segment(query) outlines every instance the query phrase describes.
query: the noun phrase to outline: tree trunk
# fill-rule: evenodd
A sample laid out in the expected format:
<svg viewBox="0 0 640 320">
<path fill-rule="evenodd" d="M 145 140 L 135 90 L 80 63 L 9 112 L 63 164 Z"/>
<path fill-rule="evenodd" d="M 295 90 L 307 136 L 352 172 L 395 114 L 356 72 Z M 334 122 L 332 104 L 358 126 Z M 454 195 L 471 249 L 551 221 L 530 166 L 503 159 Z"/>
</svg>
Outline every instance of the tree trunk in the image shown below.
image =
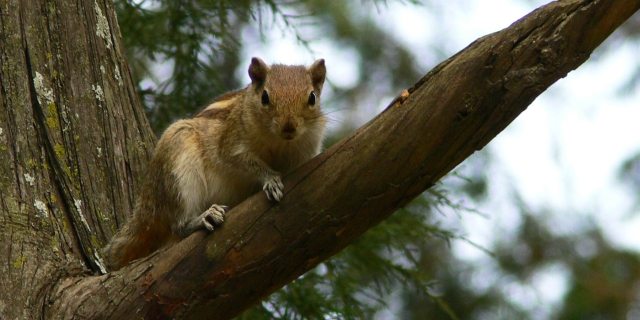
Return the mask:
<svg viewBox="0 0 640 320">
<path fill-rule="evenodd" d="M 0 318 L 4 319 L 25 318 L 150 318 L 229 319 L 330 257 L 425 190 L 472 153 L 485 145 L 512 121 L 545 89 L 581 64 L 603 40 L 640 7 L 640 0 L 573 0 L 550 3 L 501 31 L 482 38 L 441 64 L 392 102 L 387 110 L 347 138 L 284 179 L 286 195 L 280 204 L 271 203 L 260 193 L 231 210 L 224 225 L 209 235 L 201 231 L 168 249 L 141 260 L 117 272 L 100 275 L 103 266 L 98 251 L 133 207 L 136 185 L 155 139 L 137 100 L 124 57 L 112 2 L 94 1 L 2 1 L 0 9 L 0 102 L 0 182 L 1 196 L 0 255 L 8 260 L 1 264 Z"/>
<path fill-rule="evenodd" d="M 106 272 L 98 251 L 115 231 L 122 218 L 132 210 L 136 186 L 155 142 L 155 138 L 137 98 L 125 57 L 112 1 L 80 1 L 0 0 L 0 257 L 0 319 L 35 319 L 44 317 L 52 290 L 59 282 L 72 276 L 88 276 L 97 272 Z"/>
</svg>

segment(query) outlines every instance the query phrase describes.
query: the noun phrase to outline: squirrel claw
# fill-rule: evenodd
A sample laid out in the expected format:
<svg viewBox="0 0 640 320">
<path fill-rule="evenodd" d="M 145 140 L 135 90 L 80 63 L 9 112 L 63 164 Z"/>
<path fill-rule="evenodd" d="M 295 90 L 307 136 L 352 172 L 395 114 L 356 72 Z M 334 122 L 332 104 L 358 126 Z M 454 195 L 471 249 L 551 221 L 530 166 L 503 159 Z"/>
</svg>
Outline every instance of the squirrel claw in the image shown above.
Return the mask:
<svg viewBox="0 0 640 320">
<path fill-rule="evenodd" d="M 201 215 L 200 218 L 202 221 L 205 228 L 210 231 L 210 232 L 214 230 L 214 225 L 220 225 L 224 220 L 224 216 L 228 206 L 223 206 L 214 204 Z"/>
<path fill-rule="evenodd" d="M 283 193 L 282 192 L 284 187 L 279 176 L 275 176 L 275 177 L 267 181 L 264 186 L 263 189 L 265 191 L 266 195 L 269 200 L 274 200 L 278 202 L 280 202 L 281 198 L 283 197 Z"/>
</svg>

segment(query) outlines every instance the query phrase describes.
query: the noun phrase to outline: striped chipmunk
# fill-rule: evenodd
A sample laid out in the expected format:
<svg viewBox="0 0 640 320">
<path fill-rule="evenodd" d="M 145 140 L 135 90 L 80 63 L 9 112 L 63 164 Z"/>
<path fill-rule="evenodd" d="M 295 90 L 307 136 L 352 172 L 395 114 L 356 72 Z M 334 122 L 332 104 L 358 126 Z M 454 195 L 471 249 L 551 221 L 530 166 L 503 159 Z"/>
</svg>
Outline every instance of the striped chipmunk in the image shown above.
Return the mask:
<svg viewBox="0 0 640 320">
<path fill-rule="evenodd" d="M 133 260 L 144 257 L 161 248 L 178 241 L 199 229 L 214 230 L 214 226 L 222 223 L 227 209 L 238 204 L 262 188 L 270 200 L 280 201 L 283 195 L 281 176 L 290 172 L 320 152 L 327 120 L 320 107 L 320 97 L 326 73 L 324 59 L 317 60 L 310 67 L 276 64 L 268 66 L 259 58 L 253 57 L 248 72 L 252 82 L 247 87 L 222 95 L 189 119 L 179 120 L 168 127 L 159 140 L 150 164 L 133 214 L 104 249 L 110 269 L 117 270 Z"/>
</svg>

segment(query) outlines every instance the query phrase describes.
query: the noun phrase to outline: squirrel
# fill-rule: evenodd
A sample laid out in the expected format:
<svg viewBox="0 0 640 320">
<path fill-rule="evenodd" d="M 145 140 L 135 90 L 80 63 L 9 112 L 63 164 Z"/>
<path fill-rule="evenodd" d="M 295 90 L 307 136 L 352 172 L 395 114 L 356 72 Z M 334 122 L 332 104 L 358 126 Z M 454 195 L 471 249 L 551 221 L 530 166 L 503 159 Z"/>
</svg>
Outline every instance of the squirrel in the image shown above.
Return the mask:
<svg viewBox="0 0 640 320">
<path fill-rule="evenodd" d="M 238 204 L 262 188 L 268 199 L 279 202 L 283 195 L 281 176 L 288 173 L 318 154 L 321 148 L 327 119 L 320 107 L 320 97 L 325 78 L 326 70 L 324 59 L 316 60 L 310 67 L 275 64 L 268 66 L 259 58 L 253 57 L 248 71 L 251 81 L 247 87 L 220 96 L 189 119 L 179 120 L 168 127 L 158 141 L 132 216 L 113 237 L 104 250 L 108 266 L 115 271 L 132 261 L 144 257 L 201 229 L 213 231 L 215 225 L 222 224 L 227 209 Z"/>
</svg>

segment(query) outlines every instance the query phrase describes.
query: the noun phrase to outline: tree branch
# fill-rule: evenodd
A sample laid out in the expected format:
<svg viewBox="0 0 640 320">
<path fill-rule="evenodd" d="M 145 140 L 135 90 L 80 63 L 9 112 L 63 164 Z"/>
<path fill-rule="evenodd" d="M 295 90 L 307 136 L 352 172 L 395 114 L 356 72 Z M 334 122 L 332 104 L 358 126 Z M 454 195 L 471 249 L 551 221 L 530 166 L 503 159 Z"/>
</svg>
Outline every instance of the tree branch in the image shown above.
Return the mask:
<svg viewBox="0 0 640 320">
<path fill-rule="evenodd" d="M 210 235 L 199 232 L 163 252 L 159 252 L 120 271 L 98 277 L 70 278 L 57 285 L 56 302 L 49 314 L 107 318 L 205 318 L 230 319 L 335 254 L 367 230 L 376 225 L 424 191 L 475 151 L 482 148 L 522 112 L 544 90 L 584 62 L 595 48 L 640 7 L 640 0 L 570 0 L 551 3 L 536 10 L 502 31 L 480 38 L 465 49 L 436 67 L 400 96 L 380 115 L 345 139 L 308 163 L 285 179 L 286 194 L 279 205 L 268 202 L 263 194 L 255 195 L 232 210 L 223 226 Z M 100 303 L 105 296 L 111 303 Z"/>
</svg>

